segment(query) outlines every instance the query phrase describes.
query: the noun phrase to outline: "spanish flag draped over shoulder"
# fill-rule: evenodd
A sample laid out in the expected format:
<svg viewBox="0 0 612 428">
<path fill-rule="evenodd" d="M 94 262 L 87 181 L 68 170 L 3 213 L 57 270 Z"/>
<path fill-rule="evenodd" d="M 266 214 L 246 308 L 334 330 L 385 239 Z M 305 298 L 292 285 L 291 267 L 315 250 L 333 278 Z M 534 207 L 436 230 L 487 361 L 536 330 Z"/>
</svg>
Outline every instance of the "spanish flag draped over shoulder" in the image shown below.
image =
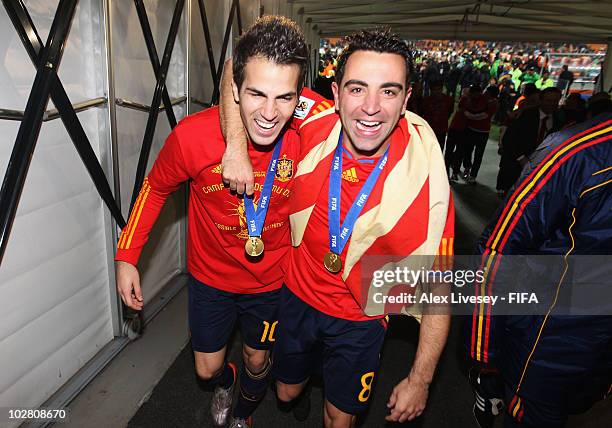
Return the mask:
<svg viewBox="0 0 612 428">
<path fill-rule="evenodd" d="M 391 141 L 387 163 L 354 227 L 346 252 L 342 277 L 348 288 L 362 307 L 365 314 L 371 316 L 384 315 L 395 312 L 391 307 L 373 302 L 372 293 L 397 294 L 397 284 L 374 287 L 372 283 L 373 270 L 392 269 L 398 266 L 414 269 L 441 267 L 438 255 L 451 256 L 454 230 L 454 211 L 443 157 L 434 133 L 424 120 L 412 112 L 407 112 L 391 134 Z M 311 214 L 321 191 L 329 191 L 325 185 L 342 127 L 340 119 L 332 107 L 306 120 L 300 130 L 303 149 L 297 169 L 290 209 L 290 221 L 293 247 L 301 244 Z M 416 315 L 407 307 L 400 312 Z"/>
</svg>

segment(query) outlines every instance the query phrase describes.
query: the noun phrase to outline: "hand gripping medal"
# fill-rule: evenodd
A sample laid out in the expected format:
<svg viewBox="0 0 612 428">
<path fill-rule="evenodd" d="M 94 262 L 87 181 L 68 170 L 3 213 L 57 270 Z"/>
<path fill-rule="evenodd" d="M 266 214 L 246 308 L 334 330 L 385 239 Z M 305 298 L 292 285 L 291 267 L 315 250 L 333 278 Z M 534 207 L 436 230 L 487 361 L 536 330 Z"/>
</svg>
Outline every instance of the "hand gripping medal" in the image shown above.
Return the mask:
<svg viewBox="0 0 612 428">
<path fill-rule="evenodd" d="M 340 213 L 342 161 L 343 141 L 343 133 L 341 133 L 338 144 L 335 151 L 332 166 L 330 171 L 329 190 L 329 205 L 328 214 L 330 251 L 324 255 L 323 264 L 328 271 L 335 274 L 341 271 L 342 267 L 342 261 L 340 256 L 353 230 L 355 223 L 367 201 L 386 163 L 388 155 L 388 148 L 378 161 L 374 169 L 370 174 L 362 187 L 358 196 L 351 206 L 347 214 L 341 227 L 340 222 Z"/>
<path fill-rule="evenodd" d="M 276 141 L 276 144 L 266 174 L 263 188 L 260 197 L 257 209 L 255 207 L 253 196 L 245 196 L 244 201 L 246 220 L 247 218 L 247 228 L 249 236 L 245 244 L 245 250 L 248 256 L 253 257 L 258 257 L 264 252 L 264 243 L 261 237 L 266 216 L 270 201 L 272 189 L 277 167 L 278 159 L 282 145 L 282 139 Z"/>
</svg>

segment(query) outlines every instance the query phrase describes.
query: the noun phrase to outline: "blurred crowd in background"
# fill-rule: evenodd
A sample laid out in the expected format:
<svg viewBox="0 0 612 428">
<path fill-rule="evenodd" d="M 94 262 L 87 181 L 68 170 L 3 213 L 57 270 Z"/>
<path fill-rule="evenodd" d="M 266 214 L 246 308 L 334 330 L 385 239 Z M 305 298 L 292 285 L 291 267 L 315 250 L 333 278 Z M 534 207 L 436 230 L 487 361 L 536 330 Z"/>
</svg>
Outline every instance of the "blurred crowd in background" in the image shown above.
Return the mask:
<svg viewBox="0 0 612 428">
<path fill-rule="evenodd" d="M 575 45 L 569 44 L 423 40 L 411 43 L 413 47 L 412 94 L 407 108 L 426 119 L 436 134 L 444 155 L 451 183 L 461 180 L 475 185 L 487 143 L 490 138 L 498 144 L 499 166 L 496 186 L 499 196 L 504 196 L 516 181 L 530 156 L 547 135 L 582 121 L 610 101 L 611 88 L 602 88 L 600 79 L 601 65 L 605 56 L 606 45 Z M 318 75 L 312 86 L 319 93 L 329 99 L 333 99 L 331 88 L 334 77 L 337 58 L 342 48 L 341 40 L 322 40 Z"/>
</svg>

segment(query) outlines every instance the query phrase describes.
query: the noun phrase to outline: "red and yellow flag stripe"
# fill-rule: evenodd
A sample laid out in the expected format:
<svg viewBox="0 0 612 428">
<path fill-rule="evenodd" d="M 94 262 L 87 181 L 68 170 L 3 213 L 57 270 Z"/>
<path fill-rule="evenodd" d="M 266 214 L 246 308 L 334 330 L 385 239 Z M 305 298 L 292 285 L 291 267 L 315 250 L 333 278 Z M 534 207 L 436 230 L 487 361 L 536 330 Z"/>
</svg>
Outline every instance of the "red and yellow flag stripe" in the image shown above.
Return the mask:
<svg viewBox="0 0 612 428">
<path fill-rule="evenodd" d="M 437 255 L 434 261 L 433 269 L 443 271 L 447 270 L 452 269 L 453 265 L 454 247 L 454 237 L 443 238 L 441 240 Z"/>
<path fill-rule="evenodd" d="M 319 113 L 332 107 L 333 105 L 334 104 L 328 101 L 323 101 L 317 105 L 314 109 L 313 111 L 313 115 Z"/>
</svg>

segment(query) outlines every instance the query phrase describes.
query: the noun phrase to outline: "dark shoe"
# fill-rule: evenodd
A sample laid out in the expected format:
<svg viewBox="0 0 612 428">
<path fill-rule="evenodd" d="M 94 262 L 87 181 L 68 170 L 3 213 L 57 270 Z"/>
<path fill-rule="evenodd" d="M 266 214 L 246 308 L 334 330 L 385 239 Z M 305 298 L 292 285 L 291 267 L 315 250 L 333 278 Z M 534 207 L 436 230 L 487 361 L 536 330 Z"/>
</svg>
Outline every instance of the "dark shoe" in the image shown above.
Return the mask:
<svg viewBox="0 0 612 428">
<path fill-rule="evenodd" d="M 480 428 L 493 428 L 495 419 L 503 409 L 503 401 L 490 395 L 492 391 L 488 391 L 484 384 L 491 383 L 491 380 L 495 378 L 477 370 L 471 370 L 469 374 L 470 382 L 474 392 L 475 398 L 475 403 L 473 407 L 473 415 Z M 487 386 L 491 389 L 491 384 Z"/>
<path fill-rule="evenodd" d="M 297 421 L 304 422 L 308 417 L 310 413 L 311 405 L 310 394 L 311 396 L 311 386 L 308 384 L 302 394 L 298 397 L 295 405 L 292 410 L 294 416 Z"/>
</svg>

